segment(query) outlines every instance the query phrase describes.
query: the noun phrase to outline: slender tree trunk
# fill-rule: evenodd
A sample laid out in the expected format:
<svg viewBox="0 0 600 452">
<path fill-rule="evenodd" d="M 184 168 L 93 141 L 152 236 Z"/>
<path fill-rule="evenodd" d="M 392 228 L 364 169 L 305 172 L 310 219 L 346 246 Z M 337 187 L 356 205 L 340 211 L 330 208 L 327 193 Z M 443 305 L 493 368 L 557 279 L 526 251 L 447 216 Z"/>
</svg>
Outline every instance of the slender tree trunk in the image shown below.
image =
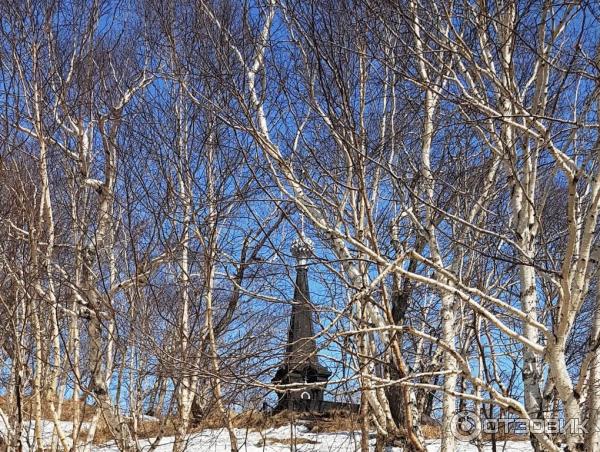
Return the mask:
<svg viewBox="0 0 600 452">
<path fill-rule="evenodd" d="M 178 160 L 177 164 L 178 196 L 181 207 L 181 219 L 183 244 L 178 263 L 179 281 L 179 288 L 181 295 L 181 308 L 179 349 L 182 357 L 190 357 L 190 333 L 189 329 L 190 281 L 189 275 L 190 271 L 189 252 L 191 233 L 190 229 L 192 218 L 192 181 L 190 175 L 188 152 L 188 120 L 185 115 L 184 108 L 182 88 L 178 88 L 176 110 L 178 124 L 177 149 Z M 189 428 L 192 403 L 194 396 L 195 379 L 186 373 L 180 377 L 177 390 L 178 408 L 178 425 L 173 452 L 182 452 L 186 443 L 185 436 Z"/>
<path fill-rule="evenodd" d="M 456 412 L 456 403 L 454 393 L 456 389 L 457 378 L 456 369 L 456 361 L 453 355 L 447 352 L 444 356 L 444 371 L 447 372 L 444 376 L 444 381 L 443 385 L 444 391 L 442 405 L 442 435 L 441 452 L 454 452 L 455 448 L 455 439 L 452 433 L 452 425 Z M 454 323 L 454 297 L 450 294 L 445 294 L 442 298 L 442 337 L 445 343 L 449 344 L 453 348 L 456 334 Z"/>
<path fill-rule="evenodd" d="M 587 432 L 585 436 L 585 451 L 595 451 L 600 450 L 600 345 L 600 292 L 596 296 L 596 305 L 593 317 L 591 340 L 592 347 L 594 347 L 592 360 L 591 359 L 587 384 L 587 404 L 586 408 L 588 416 L 588 421 L 586 426 Z"/>
</svg>

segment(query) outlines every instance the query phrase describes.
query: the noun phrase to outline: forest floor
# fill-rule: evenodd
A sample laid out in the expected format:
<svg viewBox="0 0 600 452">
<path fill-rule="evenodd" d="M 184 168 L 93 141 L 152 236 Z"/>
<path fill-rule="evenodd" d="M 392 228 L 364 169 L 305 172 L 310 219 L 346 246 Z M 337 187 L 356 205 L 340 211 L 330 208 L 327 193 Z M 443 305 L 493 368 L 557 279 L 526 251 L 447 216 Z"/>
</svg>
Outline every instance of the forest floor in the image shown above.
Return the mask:
<svg viewBox="0 0 600 452">
<path fill-rule="evenodd" d="M 303 425 L 296 425 L 293 429 L 289 426 L 270 428 L 260 431 L 253 429 L 235 429 L 238 445 L 241 452 L 290 452 L 291 444 L 295 443 L 297 452 L 354 452 L 360 450 L 360 432 L 313 432 Z M 224 429 L 205 429 L 188 436 L 188 442 L 186 450 L 190 452 L 226 452 L 230 451 L 228 432 Z M 497 450 L 504 452 L 528 452 L 533 451 L 528 441 L 507 441 L 497 443 Z M 154 450 L 158 452 L 172 452 L 173 437 L 163 437 Z M 111 442 L 101 445 L 93 445 L 92 452 L 119 452 L 118 446 Z M 49 443 L 51 437 L 53 425 L 50 421 L 44 421 L 43 436 Z M 426 442 L 428 452 L 438 452 L 440 447 L 439 440 L 431 439 Z M 477 448 L 473 445 L 465 443 L 459 443 L 458 452 L 477 452 Z M 140 440 L 140 447 L 144 450 L 149 450 L 153 442 L 152 439 Z M 61 426 L 66 434 L 70 433 L 72 426 L 69 422 L 62 422 Z M 33 428 L 31 428 L 29 438 L 24 438 L 25 443 L 33 444 Z M 386 452 L 401 452 L 400 448 L 389 447 Z M 368 440 L 374 450 L 375 437 Z M 491 445 L 487 445 L 484 450 L 487 452 L 492 450 Z M 26 445 L 24 451 L 30 451 L 34 450 Z"/>
<path fill-rule="evenodd" d="M 360 451 L 361 432 L 312 433 L 305 426 L 299 425 L 292 434 L 291 427 L 282 427 L 266 430 L 261 432 L 244 429 L 236 429 L 236 435 L 240 452 L 290 452 L 291 437 L 295 437 L 296 452 L 351 452 Z M 189 435 L 188 452 L 226 452 L 230 451 L 228 432 L 223 429 L 211 429 Z M 533 451 L 528 441 L 508 441 L 499 443 L 496 450 L 506 452 L 528 452 Z M 164 438 L 155 450 L 161 452 L 171 452 L 173 438 Z M 440 440 L 427 440 L 427 452 L 438 452 L 440 447 Z M 476 447 L 466 443 L 459 443 L 458 452 L 478 452 Z M 118 452 L 115 445 L 107 445 L 95 448 L 95 452 Z M 386 452 L 401 452 L 401 448 L 390 448 Z M 141 447 L 149 447 L 149 441 L 143 441 Z M 371 438 L 369 442 L 374 450 L 375 439 Z M 485 451 L 492 451 L 491 446 L 486 446 Z"/>
</svg>

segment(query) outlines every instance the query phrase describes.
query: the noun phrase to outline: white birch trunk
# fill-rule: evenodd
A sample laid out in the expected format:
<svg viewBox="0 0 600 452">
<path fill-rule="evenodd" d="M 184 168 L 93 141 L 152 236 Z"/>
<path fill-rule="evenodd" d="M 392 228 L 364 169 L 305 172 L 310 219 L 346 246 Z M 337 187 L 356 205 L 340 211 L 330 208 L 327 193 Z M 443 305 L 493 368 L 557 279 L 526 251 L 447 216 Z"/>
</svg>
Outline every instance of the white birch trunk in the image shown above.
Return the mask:
<svg viewBox="0 0 600 452">
<path fill-rule="evenodd" d="M 600 450 L 600 349 L 599 345 L 600 341 L 600 292 L 596 296 L 595 310 L 594 311 L 591 338 L 591 342 L 593 349 L 593 356 L 589 364 L 588 378 L 587 383 L 587 393 L 586 408 L 588 419 L 586 427 L 587 431 L 585 438 L 585 450 L 590 451 L 595 451 Z"/>
</svg>

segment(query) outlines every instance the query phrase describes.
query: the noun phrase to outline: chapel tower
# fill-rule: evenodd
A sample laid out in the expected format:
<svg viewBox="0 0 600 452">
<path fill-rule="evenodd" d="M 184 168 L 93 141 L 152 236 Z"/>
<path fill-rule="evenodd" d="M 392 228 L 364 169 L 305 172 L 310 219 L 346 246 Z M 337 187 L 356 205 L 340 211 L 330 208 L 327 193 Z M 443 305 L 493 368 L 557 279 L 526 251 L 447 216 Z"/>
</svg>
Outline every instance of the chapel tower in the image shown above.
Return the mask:
<svg viewBox="0 0 600 452">
<path fill-rule="evenodd" d="M 304 235 L 303 230 L 300 235 L 293 243 L 291 249 L 292 254 L 296 260 L 296 277 L 294 295 L 290 320 L 285 358 L 272 381 L 279 384 L 308 383 L 326 382 L 331 375 L 330 371 L 319 363 L 315 338 L 313 318 L 313 310 L 310 298 L 307 261 L 313 255 L 313 248 L 312 241 Z M 287 409 L 301 411 L 322 411 L 324 385 L 316 386 L 306 386 L 280 393 L 276 411 Z"/>
</svg>

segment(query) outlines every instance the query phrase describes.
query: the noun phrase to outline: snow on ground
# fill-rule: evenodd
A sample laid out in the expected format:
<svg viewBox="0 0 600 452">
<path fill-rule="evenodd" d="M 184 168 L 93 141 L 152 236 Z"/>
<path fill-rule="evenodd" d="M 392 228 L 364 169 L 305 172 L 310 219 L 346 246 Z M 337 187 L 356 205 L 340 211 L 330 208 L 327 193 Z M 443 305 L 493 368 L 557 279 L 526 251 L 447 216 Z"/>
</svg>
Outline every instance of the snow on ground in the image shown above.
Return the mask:
<svg viewBox="0 0 600 452">
<path fill-rule="evenodd" d="M 360 432 L 318 433 L 311 433 L 304 425 L 296 425 L 293 432 L 298 444 L 296 448 L 298 452 L 355 452 L 360 450 Z M 288 426 L 261 432 L 242 429 L 236 429 L 236 435 L 240 452 L 288 452 L 290 448 L 289 443 L 292 431 Z M 188 437 L 187 452 L 230 452 L 228 431 L 221 429 L 214 429 L 192 434 Z M 528 442 L 521 442 L 509 441 L 498 445 L 498 451 L 505 452 L 532 452 L 533 450 Z M 45 443 L 49 446 L 52 439 L 53 423 L 49 421 L 43 421 L 42 428 L 42 436 Z M 173 437 L 164 437 L 154 451 L 159 452 L 172 452 Z M 24 437 L 25 446 L 24 451 L 30 451 L 28 444 L 33 444 L 34 422 L 29 422 L 28 438 Z M 118 452 L 118 447 L 112 444 L 91 448 L 95 452 Z M 426 443 L 428 452 L 438 452 L 440 448 L 440 440 L 431 440 Z M 476 447 L 466 443 L 458 443 L 458 452 L 478 452 Z M 70 435 L 72 431 L 72 422 L 61 422 L 61 426 L 66 435 Z M 149 450 L 153 440 L 143 440 L 139 442 L 143 450 Z M 387 452 L 401 452 L 401 448 L 388 448 Z M 370 437 L 369 443 L 374 449 L 375 439 Z M 0 421 L 0 433 L 5 433 L 4 427 Z M 487 446 L 484 451 L 491 452 L 491 446 Z"/>
<path fill-rule="evenodd" d="M 24 434 L 22 435 L 23 449 L 26 452 L 35 450 L 33 446 L 34 443 L 35 421 L 28 422 L 24 422 Z M 41 431 L 42 441 L 45 446 L 51 446 L 54 427 L 54 423 L 49 420 L 43 420 L 41 423 Z M 73 430 L 73 423 L 66 421 L 60 421 L 60 426 L 66 437 L 68 442 L 71 440 L 70 436 Z M 6 426 L 2 420 L 0 420 L 0 434 L 5 435 L 7 431 Z M 84 422 L 81 427 L 84 429 L 88 426 Z"/>
<path fill-rule="evenodd" d="M 360 451 L 360 432 L 322 433 L 311 433 L 303 426 L 296 426 L 295 436 L 298 440 L 297 452 L 351 452 Z M 267 430 L 262 433 L 243 429 L 236 429 L 236 435 L 241 452 L 290 452 L 289 442 L 291 431 L 289 426 Z M 188 452 L 230 452 L 228 432 L 225 430 L 206 430 L 189 436 L 187 447 Z M 519 442 L 510 441 L 498 444 L 498 451 L 507 452 L 533 452 L 529 442 Z M 169 437 L 161 440 L 160 444 L 155 450 L 159 452 L 172 452 L 173 438 Z M 478 452 L 476 447 L 466 443 L 459 443 L 457 452 Z M 440 441 L 427 441 L 427 452 L 438 452 L 440 448 Z M 94 452 L 117 452 L 118 448 L 112 444 L 101 447 L 95 447 Z M 150 443 L 147 439 L 140 443 L 144 451 L 149 449 Z M 388 448 L 387 452 L 401 452 L 401 448 Z M 372 437 L 369 441 L 373 449 L 376 440 Z M 485 447 L 486 452 L 491 451 L 491 447 Z M 282 443 L 275 442 L 278 438 Z"/>
</svg>

